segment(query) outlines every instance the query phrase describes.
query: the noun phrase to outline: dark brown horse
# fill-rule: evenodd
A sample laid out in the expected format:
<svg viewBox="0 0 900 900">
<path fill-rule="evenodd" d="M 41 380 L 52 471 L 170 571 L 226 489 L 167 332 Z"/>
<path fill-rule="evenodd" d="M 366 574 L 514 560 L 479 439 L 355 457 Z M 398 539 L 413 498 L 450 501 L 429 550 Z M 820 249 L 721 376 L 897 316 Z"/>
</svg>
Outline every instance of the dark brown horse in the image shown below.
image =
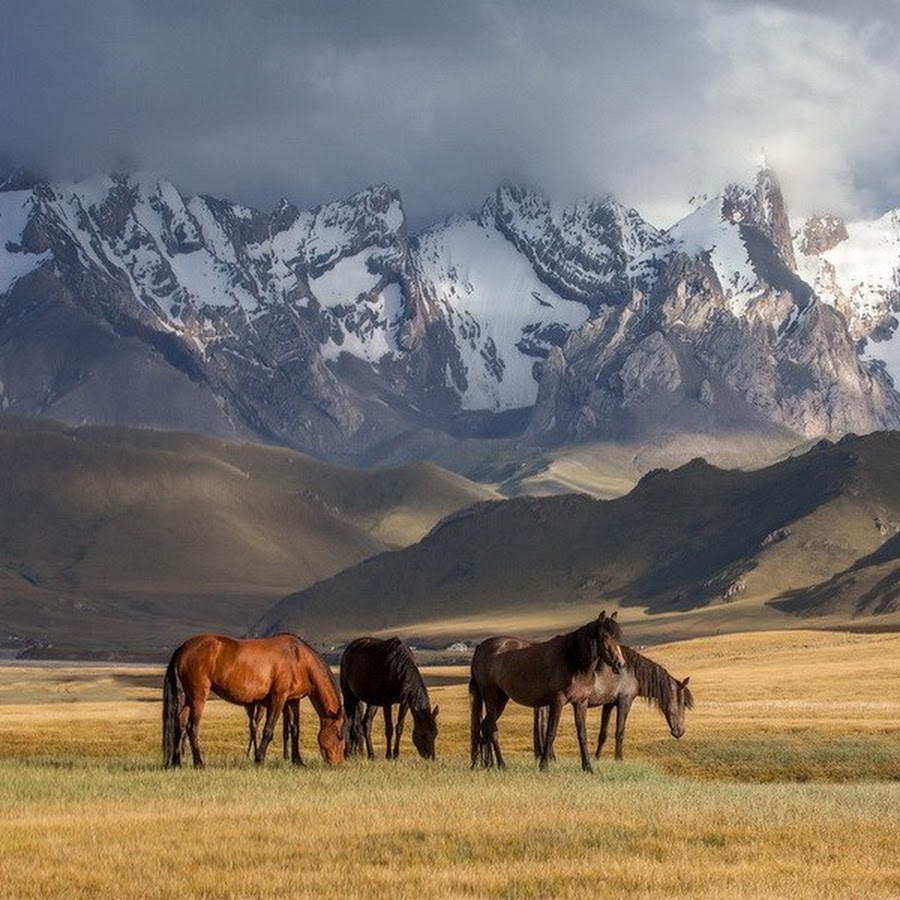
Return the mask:
<svg viewBox="0 0 900 900">
<path fill-rule="evenodd" d="M 480 643 L 473 654 L 469 687 L 471 698 L 471 763 L 476 766 L 480 754 L 483 765 L 490 766 L 495 756 L 498 767 L 505 767 L 497 736 L 497 722 L 509 699 L 529 707 L 549 706 L 547 735 L 540 761 L 541 770 L 548 765 L 562 709 L 565 704 L 572 703 L 583 769 L 591 772 L 585 724 L 587 703 L 593 689 L 595 670 L 604 663 L 619 672 L 624 664 L 620 643 L 622 636 L 614 614 L 608 618 L 602 611 L 598 618 L 570 633 L 539 643 L 512 637 L 492 637 Z"/>
<path fill-rule="evenodd" d="M 372 637 L 361 637 L 350 642 L 343 652 L 340 667 L 340 682 L 350 733 L 348 752 L 352 754 L 359 752 L 364 740 L 369 760 L 375 757 L 371 739 L 371 722 L 379 707 L 384 713 L 387 759 L 398 759 L 400 741 L 407 709 L 413 716 L 413 743 L 422 758 L 435 759 L 438 706 L 432 709 L 427 689 L 410 651 L 398 637 L 385 640 Z M 399 703 L 397 726 L 393 728 L 392 707 Z"/>
<path fill-rule="evenodd" d="M 229 702 L 246 707 L 261 703 L 267 712 L 262 738 L 255 755 L 256 763 L 263 763 L 278 718 L 285 706 L 308 696 L 320 719 L 318 742 L 323 758 L 330 764 L 340 763 L 344 757 L 344 716 L 339 693 L 330 669 L 318 653 L 298 637 L 288 634 L 244 640 L 212 634 L 200 634 L 187 640 L 173 653 L 166 671 L 163 690 L 163 755 L 165 767 L 180 766 L 185 736 L 189 739 L 195 767 L 203 766 L 203 760 L 198 741 L 199 725 L 210 690 Z"/>
<path fill-rule="evenodd" d="M 688 686 L 690 678 L 679 681 L 664 668 L 630 647 L 622 645 L 626 666 L 621 672 L 617 673 L 607 666 L 598 667 L 594 676 L 594 687 L 588 702 L 589 707 L 602 706 L 600 729 L 595 758 L 600 758 L 602 748 L 607 738 L 609 721 L 612 711 L 616 709 L 615 759 L 622 760 L 626 722 L 635 696 L 642 696 L 651 704 L 656 706 L 664 716 L 673 737 L 679 738 L 684 734 L 686 711 L 694 706 L 693 696 Z M 537 758 L 543 756 L 548 716 L 548 708 L 535 709 L 534 736 L 534 751 Z"/>
</svg>

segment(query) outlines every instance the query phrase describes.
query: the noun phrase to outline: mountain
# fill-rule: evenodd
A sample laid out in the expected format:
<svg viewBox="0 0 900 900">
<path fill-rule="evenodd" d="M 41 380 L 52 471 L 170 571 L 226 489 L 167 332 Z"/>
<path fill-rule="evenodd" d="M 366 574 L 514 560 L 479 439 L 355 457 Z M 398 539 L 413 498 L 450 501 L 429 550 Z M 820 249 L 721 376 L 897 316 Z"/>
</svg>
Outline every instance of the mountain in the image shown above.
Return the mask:
<svg viewBox="0 0 900 900">
<path fill-rule="evenodd" d="M 900 377 L 900 343 L 897 339 L 897 313 L 900 308 L 900 211 L 892 210 L 873 221 L 846 222 L 834 216 L 820 215 L 794 223 L 794 242 L 798 263 L 798 272 L 822 300 L 840 311 L 847 320 L 850 333 L 864 347 L 864 356 L 877 365 L 883 365 L 897 382 Z"/>
<path fill-rule="evenodd" d="M 70 428 L 50 421 L 1 417 L 0 426 L 0 647 L 38 646 L 53 654 L 155 656 L 193 632 L 212 629 L 240 633 L 277 598 L 377 553 L 416 541 L 446 514 L 494 495 L 487 489 L 426 463 L 375 471 L 345 469 L 322 463 L 293 451 L 184 434 L 101 427 Z"/>
<path fill-rule="evenodd" d="M 538 449 L 588 440 L 656 440 L 687 433 L 747 433 L 809 437 L 900 426 L 900 402 L 885 364 L 861 357 L 853 325 L 858 296 L 827 293 L 825 276 L 813 278 L 810 253 L 828 243 L 794 235 L 776 176 L 764 168 L 745 184 L 733 184 L 664 233 L 611 197 L 561 204 L 526 186 L 503 184 L 490 196 L 477 216 L 456 217 L 411 235 L 399 194 L 384 184 L 308 211 L 282 200 L 270 214 L 207 196 L 185 197 L 171 184 L 146 173 L 116 173 L 68 183 L 52 183 L 20 170 L 0 176 L 0 408 L 13 414 L 55 417 L 70 423 L 133 424 L 273 442 L 338 462 L 367 463 L 437 457 L 466 440 L 518 439 Z M 882 315 L 873 339 L 893 334 L 894 320 Z"/>
<path fill-rule="evenodd" d="M 278 602 L 254 627 L 255 634 L 290 629 L 334 642 L 368 631 L 399 631 L 418 641 L 479 638 L 498 629 L 543 630 L 586 617 L 592 609 L 619 607 L 631 640 L 760 627 L 797 627 L 796 613 L 811 617 L 804 624 L 896 626 L 900 620 L 900 550 L 900 433 L 880 433 L 818 444 L 806 453 L 756 471 L 722 470 L 698 458 L 675 470 L 649 472 L 628 495 L 608 502 L 574 494 L 487 502 L 447 518 L 417 544 L 370 559 Z M 867 594 L 830 591 L 833 578 L 870 573 Z"/>
</svg>

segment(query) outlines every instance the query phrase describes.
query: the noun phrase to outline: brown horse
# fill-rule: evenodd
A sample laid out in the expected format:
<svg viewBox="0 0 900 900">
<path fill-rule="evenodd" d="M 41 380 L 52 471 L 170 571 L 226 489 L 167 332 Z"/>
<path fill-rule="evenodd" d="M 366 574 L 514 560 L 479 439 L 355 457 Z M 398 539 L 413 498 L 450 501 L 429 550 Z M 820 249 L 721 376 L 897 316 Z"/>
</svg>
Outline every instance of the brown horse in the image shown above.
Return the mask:
<svg viewBox="0 0 900 900">
<path fill-rule="evenodd" d="M 375 757 L 371 739 L 371 723 L 379 707 L 383 710 L 386 741 L 386 759 L 396 759 L 399 755 L 400 740 L 407 710 L 411 711 L 413 719 L 412 741 L 422 758 L 435 759 L 435 743 L 438 731 L 437 720 L 439 709 L 436 705 L 432 710 L 427 688 L 410 651 L 399 638 L 381 639 L 373 637 L 361 637 L 350 642 L 342 654 L 340 669 L 340 684 L 349 726 L 350 737 L 348 749 L 349 754 L 358 752 L 364 739 L 369 760 Z M 397 725 L 393 728 L 392 707 L 395 703 L 399 705 Z"/>
<path fill-rule="evenodd" d="M 298 637 L 288 634 L 244 640 L 212 634 L 200 634 L 185 641 L 172 655 L 165 675 L 163 693 L 163 754 L 165 767 L 180 766 L 185 736 L 189 739 L 195 768 L 204 765 L 198 742 L 199 725 L 210 690 L 229 702 L 246 707 L 259 703 L 266 708 L 266 717 L 262 740 L 256 750 L 255 761 L 262 763 L 273 735 L 275 724 L 285 705 L 308 695 L 320 719 L 318 742 L 323 758 L 330 764 L 341 763 L 344 757 L 344 716 L 339 693 L 330 669 L 318 653 Z"/>
<path fill-rule="evenodd" d="M 586 772 L 592 769 L 588 752 L 585 719 L 587 703 L 593 689 L 595 669 L 605 663 L 617 672 L 625 665 L 620 645 L 622 635 L 614 614 L 608 618 L 602 611 L 597 619 L 569 633 L 538 643 L 512 637 L 492 637 L 480 643 L 473 654 L 469 687 L 471 698 L 471 763 L 475 768 L 480 752 L 483 765 L 490 766 L 494 756 L 499 768 L 505 767 L 497 736 L 497 722 L 509 699 L 529 707 L 549 706 L 547 737 L 540 760 L 540 769 L 548 765 L 562 709 L 565 704 L 572 703 L 583 768 Z"/>
<path fill-rule="evenodd" d="M 600 730 L 594 758 L 600 758 L 602 748 L 607 738 L 609 721 L 612 711 L 616 709 L 615 759 L 622 760 L 626 722 L 635 696 L 644 697 L 664 715 L 673 737 L 679 738 L 684 734 L 686 711 L 694 706 L 693 696 L 688 686 L 690 678 L 679 681 L 664 668 L 630 647 L 622 645 L 626 666 L 619 674 L 607 666 L 598 667 L 594 676 L 594 688 L 588 702 L 588 707 L 602 706 Z M 543 755 L 547 726 L 548 708 L 535 709 L 534 720 L 534 752 L 537 759 Z"/>
</svg>

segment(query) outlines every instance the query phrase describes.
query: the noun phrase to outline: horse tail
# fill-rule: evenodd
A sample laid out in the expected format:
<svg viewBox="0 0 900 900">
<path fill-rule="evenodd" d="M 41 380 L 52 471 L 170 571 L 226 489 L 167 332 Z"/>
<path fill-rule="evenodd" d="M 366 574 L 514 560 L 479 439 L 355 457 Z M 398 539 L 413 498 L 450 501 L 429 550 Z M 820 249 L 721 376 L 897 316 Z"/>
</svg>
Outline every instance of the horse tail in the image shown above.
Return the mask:
<svg viewBox="0 0 900 900">
<path fill-rule="evenodd" d="M 180 747 L 181 737 L 178 719 L 181 692 L 181 685 L 176 666 L 178 651 L 176 650 L 171 657 L 165 674 L 163 687 L 162 726 L 162 744 L 163 760 L 165 768 L 180 765 Z"/>
<path fill-rule="evenodd" d="M 483 720 L 483 709 L 484 705 L 482 693 L 474 674 L 469 680 L 470 708 L 470 714 L 471 764 L 473 768 L 477 765 L 478 759 L 483 746 L 482 724 Z"/>
</svg>

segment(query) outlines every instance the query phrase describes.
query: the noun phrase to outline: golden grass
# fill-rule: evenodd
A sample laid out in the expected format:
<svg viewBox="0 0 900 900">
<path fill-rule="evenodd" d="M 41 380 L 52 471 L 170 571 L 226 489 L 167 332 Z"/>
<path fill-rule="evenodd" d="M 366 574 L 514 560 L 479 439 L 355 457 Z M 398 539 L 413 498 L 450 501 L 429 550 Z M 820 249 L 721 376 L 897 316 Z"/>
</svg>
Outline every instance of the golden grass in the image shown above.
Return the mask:
<svg viewBox="0 0 900 900">
<path fill-rule="evenodd" d="M 431 764 L 414 757 L 407 737 L 398 763 L 354 761 L 331 771 L 315 756 L 312 714 L 303 714 L 305 769 L 296 770 L 273 754 L 262 769 L 244 761 L 244 711 L 221 702 L 210 703 L 201 733 L 209 768 L 166 772 L 159 767 L 159 670 L 150 668 L 0 668 L 0 898 L 83 898 L 180 897 L 229 898 L 338 896 L 454 897 L 892 897 L 900 894 L 896 849 L 900 822 L 900 636 L 786 632 L 709 638 L 652 648 L 646 652 L 679 676 L 690 674 L 697 702 L 684 739 L 672 740 L 658 711 L 636 704 L 629 724 L 624 763 L 602 760 L 591 777 L 578 768 L 570 714 L 566 713 L 557 744 L 559 762 L 541 774 L 530 757 L 530 713 L 512 705 L 500 721 L 501 739 L 511 767 L 507 772 L 469 771 L 465 667 L 428 671 L 433 701 L 440 703 L 439 760 Z"/>
</svg>

